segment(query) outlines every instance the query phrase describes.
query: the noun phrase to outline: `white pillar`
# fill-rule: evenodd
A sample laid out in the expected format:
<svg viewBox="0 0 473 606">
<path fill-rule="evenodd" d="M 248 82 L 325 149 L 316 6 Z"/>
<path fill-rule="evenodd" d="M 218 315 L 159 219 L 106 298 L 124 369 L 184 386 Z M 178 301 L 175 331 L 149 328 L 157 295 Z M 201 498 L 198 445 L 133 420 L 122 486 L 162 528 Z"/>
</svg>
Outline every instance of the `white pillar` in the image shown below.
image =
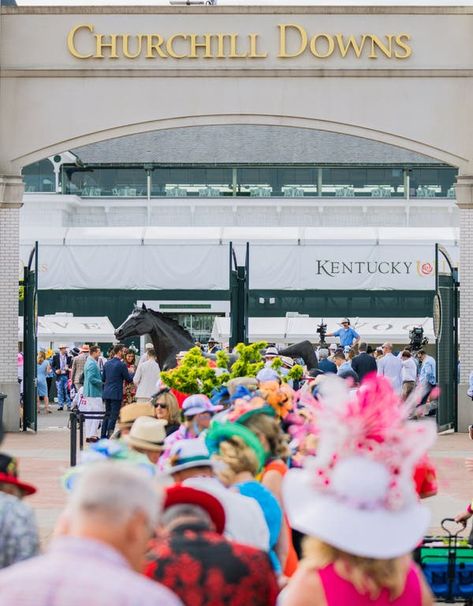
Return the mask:
<svg viewBox="0 0 473 606">
<path fill-rule="evenodd" d="M 18 431 L 20 414 L 19 399 L 19 389 L 17 378 L 18 322 L 19 250 L 19 210 L 22 204 L 23 184 L 21 176 L 0 176 L 0 392 L 8 394 L 5 402 L 3 420 L 6 429 L 10 431 Z"/>
<path fill-rule="evenodd" d="M 456 189 L 456 196 L 460 219 L 460 349 L 461 377 L 459 387 L 459 394 L 458 427 L 459 431 L 466 431 L 468 425 L 473 423 L 473 401 L 466 395 L 469 374 L 473 369 L 473 176 L 458 175 Z"/>
</svg>

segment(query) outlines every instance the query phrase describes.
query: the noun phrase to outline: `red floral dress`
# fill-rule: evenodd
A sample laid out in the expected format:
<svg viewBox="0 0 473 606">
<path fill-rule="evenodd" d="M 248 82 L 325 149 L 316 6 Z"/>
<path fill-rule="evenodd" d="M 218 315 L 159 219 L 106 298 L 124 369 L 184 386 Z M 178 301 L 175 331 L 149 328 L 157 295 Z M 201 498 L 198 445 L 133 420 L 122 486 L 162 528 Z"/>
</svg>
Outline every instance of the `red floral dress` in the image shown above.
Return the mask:
<svg viewBox="0 0 473 606">
<path fill-rule="evenodd" d="M 152 542 L 144 573 L 148 577 L 157 581 L 176 593 L 186 606 L 275 606 L 278 591 L 277 582 L 266 553 L 245 545 L 231 542 L 217 533 L 208 531 L 197 525 L 176 527 L 168 539 L 158 539 Z"/>
</svg>

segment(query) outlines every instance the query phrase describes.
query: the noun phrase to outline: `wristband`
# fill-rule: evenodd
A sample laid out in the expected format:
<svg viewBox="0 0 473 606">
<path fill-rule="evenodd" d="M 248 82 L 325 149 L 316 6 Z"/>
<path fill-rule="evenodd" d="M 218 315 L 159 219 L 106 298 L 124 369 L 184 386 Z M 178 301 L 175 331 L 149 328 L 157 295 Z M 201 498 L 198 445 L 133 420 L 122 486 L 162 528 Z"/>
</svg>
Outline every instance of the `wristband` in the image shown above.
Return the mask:
<svg viewBox="0 0 473 606">
<path fill-rule="evenodd" d="M 473 515 L 473 513 L 472 504 L 470 503 L 467 507 L 467 512 L 471 515 Z"/>
</svg>

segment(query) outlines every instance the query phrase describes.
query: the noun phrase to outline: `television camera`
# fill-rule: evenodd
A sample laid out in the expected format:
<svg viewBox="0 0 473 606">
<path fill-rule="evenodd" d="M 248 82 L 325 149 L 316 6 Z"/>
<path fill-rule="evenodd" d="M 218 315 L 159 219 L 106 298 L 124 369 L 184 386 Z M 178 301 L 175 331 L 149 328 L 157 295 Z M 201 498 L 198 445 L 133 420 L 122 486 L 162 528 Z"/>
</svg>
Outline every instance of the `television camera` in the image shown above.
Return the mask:
<svg viewBox="0 0 473 606">
<path fill-rule="evenodd" d="M 417 326 L 419 327 L 414 327 L 409 331 L 410 347 L 412 351 L 418 351 L 423 347 L 428 344 L 428 338 L 424 336 L 424 331 L 423 327 Z"/>
<path fill-rule="evenodd" d="M 321 323 L 317 325 L 316 333 L 319 334 L 320 339 L 319 342 L 321 346 L 325 345 L 326 344 L 325 337 L 327 333 L 327 324 L 324 323 L 322 318 Z"/>
</svg>

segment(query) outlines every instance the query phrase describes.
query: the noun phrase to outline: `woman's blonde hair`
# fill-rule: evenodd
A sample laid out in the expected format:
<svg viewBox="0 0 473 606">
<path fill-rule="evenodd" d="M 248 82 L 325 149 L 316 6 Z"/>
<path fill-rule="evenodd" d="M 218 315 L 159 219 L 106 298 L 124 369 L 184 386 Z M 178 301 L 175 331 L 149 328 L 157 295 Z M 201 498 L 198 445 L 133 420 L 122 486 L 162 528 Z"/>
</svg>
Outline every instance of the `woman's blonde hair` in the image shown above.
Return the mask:
<svg viewBox="0 0 473 606">
<path fill-rule="evenodd" d="M 178 402 L 176 398 L 173 393 L 167 391 L 160 394 L 156 399 L 156 403 L 161 402 L 167 405 L 167 408 L 169 412 L 168 419 L 168 424 L 176 424 L 181 422 L 181 414 Z"/>
<path fill-rule="evenodd" d="M 408 568 L 406 564 L 406 556 L 383 560 L 356 556 L 343 551 L 312 537 L 306 537 L 303 546 L 304 556 L 303 565 L 320 569 L 332 563 L 337 563 L 337 572 L 346 580 L 351 583 L 360 594 L 367 595 L 372 599 L 377 599 L 383 589 L 388 590 L 391 602 L 401 596 L 404 590 Z"/>
<path fill-rule="evenodd" d="M 276 418 L 265 414 L 252 414 L 243 424 L 255 434 L 260 433 L 264 435 L 268 442 L 271 456 L 276 458 L 287 459 L 289 455 L 289 450 L 285 436 L 280 427 L 279 423 Z"/>
<path fill-rule="evenodd" d="M 37 364 L 42 364 L 42 362 L 44 362 L 46 358 L 45 352 L 41 350 L 41 351 L 38 352 L 37 357 Z"/>
<path fill-rule="evenodd" d="M 219 443 L 219 453 L 213 457 L 221 461 L 225 464 L 225 468 L 216 472 L 220 479 L 226 484 L 232 484 L 237 473 L 250 472 L 254 477 L 257 473 L 259 468 L 259 463 L 256 455 L 252 448 L 247 445 L 242 438 L 238 436 L 234 436 Z"/>
</svg>

